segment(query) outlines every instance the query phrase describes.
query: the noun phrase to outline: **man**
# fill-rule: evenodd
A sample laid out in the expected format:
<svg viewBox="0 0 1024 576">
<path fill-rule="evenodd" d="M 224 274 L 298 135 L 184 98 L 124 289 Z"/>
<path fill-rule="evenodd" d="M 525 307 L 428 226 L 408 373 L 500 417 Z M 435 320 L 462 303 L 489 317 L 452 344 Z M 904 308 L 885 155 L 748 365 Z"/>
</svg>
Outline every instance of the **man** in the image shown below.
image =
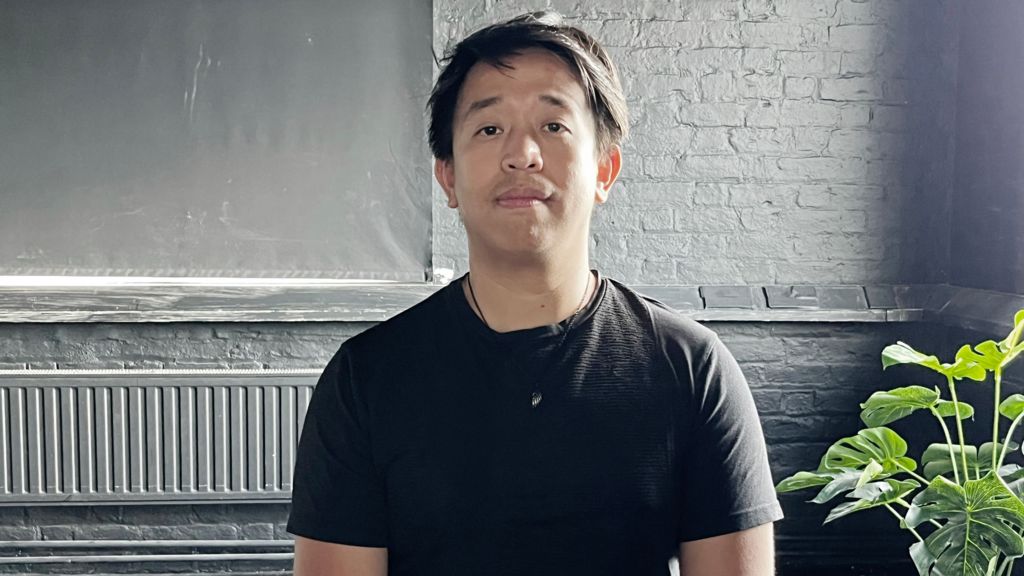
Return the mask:
<svg viewBox="0 0 1024 576">
<path fill-rule="evenodd" d="M 626 109 L 617 74 L 605 51 L 590 37 L 550 13 L 526 15 L 476 32 L 456 46 L 430 97 L 430 142 L 435 158 L 435 174 L 450 207 L 459 211 L 469 242 L 469 273 L 407 311 L 347 341 L 326 368 L 315 391 L 300 441 L 289 530 L 296 535 L 295 573 L 359 575 L 667 575 L 674 556 L 684 576 L 765 576 L 773 573 L 772 522 L 780 518 L 758 418 L 746 383 L 731 355 L 712 332 L 588 268 L 588 235 L 592 207 L 606 200 L 622 164 L 619 142 L 626 131 Z"/>
</svg>

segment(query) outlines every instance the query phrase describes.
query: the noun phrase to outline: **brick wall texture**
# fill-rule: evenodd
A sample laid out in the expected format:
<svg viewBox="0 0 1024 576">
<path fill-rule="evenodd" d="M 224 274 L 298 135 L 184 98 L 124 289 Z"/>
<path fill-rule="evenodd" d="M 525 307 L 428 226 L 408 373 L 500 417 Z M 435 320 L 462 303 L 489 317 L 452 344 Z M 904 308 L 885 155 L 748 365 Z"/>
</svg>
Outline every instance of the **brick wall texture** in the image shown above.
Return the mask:
<svg viewBox="0 0 1024 576">
<path fill-rule="evenodd" d="M 595 36 L 608 48 L 620 71 L 631 112 L 631 136 L 624 146 L 624 171 L 608 203 L 595 209 L 591 254 L 594 265 L 623 281 L 656 284 L 776 283 L 853 284 L 943 280 L 946 272 L 949 194 L 951 189 L 956 68 L 956 3 L 940 1 L 836 0 L 734 0 L 640 1 L 598 0 L 585 2 L 553 1 L 547 4 Z M 451 38 L 461 38 L 479 26 L 524 12 L 526 4 L 515 2 L 438 0 L 434 7 L 435 53 L 442 53 Z M 435 184 L 434 225 L 434 269 L 461 273 L 466 267 L 465 238 L 456 214 L 445 206 Z"/>
</svg>

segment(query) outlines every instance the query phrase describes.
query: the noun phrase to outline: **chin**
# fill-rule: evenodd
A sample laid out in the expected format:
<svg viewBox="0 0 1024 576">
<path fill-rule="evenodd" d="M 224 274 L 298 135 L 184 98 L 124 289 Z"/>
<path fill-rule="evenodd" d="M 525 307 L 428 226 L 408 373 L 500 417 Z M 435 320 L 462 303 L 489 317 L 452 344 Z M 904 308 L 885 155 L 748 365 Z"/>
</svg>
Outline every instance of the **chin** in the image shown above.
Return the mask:
<svg viewBox="0 0 1024 576">
<path fill-rule="evenodd" d="M 500 237 L 490 237 L 480 243 L 484 252 L 510 260 L 531 260 L 548 253 L 554 244 L 547 235 L 540 236 L 527 233 L 514 235 L 504 235 Z"/>
</svg>

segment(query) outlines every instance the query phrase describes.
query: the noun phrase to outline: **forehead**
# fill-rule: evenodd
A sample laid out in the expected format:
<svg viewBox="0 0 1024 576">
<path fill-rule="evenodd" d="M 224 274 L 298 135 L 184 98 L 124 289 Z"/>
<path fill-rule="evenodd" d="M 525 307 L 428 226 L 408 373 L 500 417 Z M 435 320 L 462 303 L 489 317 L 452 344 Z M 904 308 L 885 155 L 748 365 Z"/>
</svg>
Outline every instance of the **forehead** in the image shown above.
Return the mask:
<svg viewBox="0 0 1024 576">
<path fill-rule="evenodd" d="M 547 50 L 530 49 L 504 59 L 510 68 L 493 66 L 484 62 L 479 62 L 470 69 L 461 88 L 457 104 L 457 117 L 461 117 L 472 103 L 479 100 L 496 97 L 513 99 L 518 96 L 535 99 L 542 94 L 553 95 L 567 101 L 580 111 L 587 109 L 586 100 L 581 84 L 577 76 L 563 60 Z"/>
</svg>

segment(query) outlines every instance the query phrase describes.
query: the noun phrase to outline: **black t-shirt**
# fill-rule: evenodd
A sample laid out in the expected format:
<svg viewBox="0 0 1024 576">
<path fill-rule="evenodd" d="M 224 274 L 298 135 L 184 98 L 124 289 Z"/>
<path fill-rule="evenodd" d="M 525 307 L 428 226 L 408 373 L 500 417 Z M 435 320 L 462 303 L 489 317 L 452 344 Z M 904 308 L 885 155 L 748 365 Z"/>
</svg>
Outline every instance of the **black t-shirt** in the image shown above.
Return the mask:
<svg viewBox="0 0 1024 576">
<path fill-rule="evenodd" d="M 771 478 L 760 424 L 747 384 L 735 360 L 711 330 L 611 280 L 601 279 L 595 296 L 566 334 L 567 323 L 497 334 L 485 326 L 468 305 L 459 282 L 453 282 L 414 307 L 346 341 L 326 367 L 313 394 L 300 439 L 288 531 L 294 534 L 327 542 L 388 548 L 389 575 L 666 575 L 680 543 L 750 528 L 782 518 Z M 533 407 L 533 393 L 540 392 L 542 400 Z"/>
</svg>

